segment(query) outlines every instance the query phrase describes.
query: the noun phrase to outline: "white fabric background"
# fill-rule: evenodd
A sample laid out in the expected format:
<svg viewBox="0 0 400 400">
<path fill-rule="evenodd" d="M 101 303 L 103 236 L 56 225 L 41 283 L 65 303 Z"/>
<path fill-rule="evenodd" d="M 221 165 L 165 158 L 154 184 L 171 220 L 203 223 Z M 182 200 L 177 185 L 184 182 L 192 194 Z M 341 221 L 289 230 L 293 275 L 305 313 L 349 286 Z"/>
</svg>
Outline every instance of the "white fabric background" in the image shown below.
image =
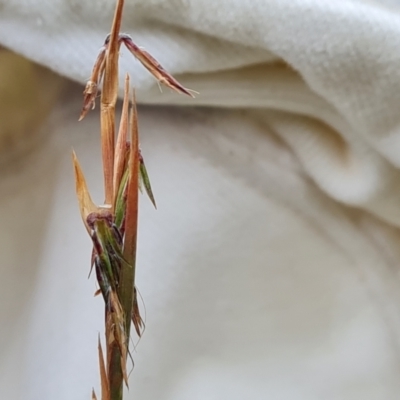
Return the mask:
<svg viewBox="0 0 400 400">
<path fill-rule="evenodd" d="M 124 51 L 120 70 L 132 73 L 140 103 L 208 105 L 215 108 L 200 109 L 145 108 L 141 110 L 142 143 L 159 205 L 157 213 L 143 200 L 140 229 L 139 284 L 147 308 L 147 330 L 137 350 L 129 398 L 169 399 L 397 399 L 399 391 L 400 355 L 400 287 L 399 283 L 400 167 L 400 3 L 348 0 L 325 2 L 315 0 L 213 1 L 144 0 L 126 2 L 124 29 L 188 87 L 201 92 L 193 101 L 164 89 L 161 94 L 152 77 Z M 86 281 L 90 244 L 80 223 L 74 195 L 69 151 L 75 146 L 93 189 L 101 199 L 96 112 L 81 124 L 75 123 L 80 107 L 80 93 L 71 93 L 58 107 L 44 130 L 51 131 L 43 145 L 26 160 L 4 169 L 1 180 L 1 271 L 0 393 L 2 398 L 47 399 L 89 399 L 91 385 L 98 383 L 95 340 L 101 328 L 101 301 L 92 298 L 93 280 Z M 69 77 L 83 83 L 89 76 L 97 51 L 109 29 L 114 1 L 0 0 L 0 43 Z M 51 218 L 44 221 L 46 209 L 50 209 Z"/>
</svg>

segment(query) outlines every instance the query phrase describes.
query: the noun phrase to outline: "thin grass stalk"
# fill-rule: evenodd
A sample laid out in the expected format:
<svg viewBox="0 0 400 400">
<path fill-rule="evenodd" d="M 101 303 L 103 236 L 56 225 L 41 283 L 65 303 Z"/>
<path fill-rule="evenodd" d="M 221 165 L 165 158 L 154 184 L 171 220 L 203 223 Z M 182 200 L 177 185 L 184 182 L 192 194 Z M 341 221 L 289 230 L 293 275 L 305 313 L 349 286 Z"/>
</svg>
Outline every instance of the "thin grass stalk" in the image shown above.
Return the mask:
<svg viewBox="0 0 400 400">
<path fill-rule="evenodd" d="M 112 206 L 113 192 L 113 175 L 114 163 L 115 141 L 115 109 L 118 93 L 118 71 L 119 49 L 120 45 L 118 40 L 122 18 L 124 0 L 118 0 L 116 8 L 111 33 L 109 39 L 108 49 L 105 62 L 103 90 L 101 96 L 101 136 L 103 163 L 105 192 L 105 203 Z"/>
<path fill-rule="evenodd" d="M 110 318 L 110 315 L 106 313 L 106 337 L 108 337 L 107 344 L 107 348 L 108 370 L 107 372 L 109 388 L 109 400 L 123 400 L 123 381 L 124 379 L 121 364 L 121 359 L 122 355 L 119 347 L 114 337 L 112 337 L 112 326 L 113 322 Z"/>
<path fill-rule="evenodd" d="M 130 328 L 132 316 L 133 302 L 136 301 L 134 288 L 135 284 L 135 275 L 137 238 L 138 214 L 138 209 L 139 159 L 139 147 L 137 123 L 137 112 L 134 103 L 130 110 L 130 126 L 131 130 L 130 145 L 130 154 L 128 167 L 129 171 L 129 179 L 127 187 L 127 195 L 125 225 L 125 231 L 123 249 L 123 258 L 126 262 L 121 263 L 120 277 L 117 292 L 123 310 L 126 341 L 125 346 L 129 347 Z M 110 389 L 110 396 L 111 400 L 122 400 L 123 384 L 123 368 L 121 368 L 121 359 L 122 355 L 117 341 L 109 341 L 108 346 L 109 368 L 108 372 Z M 122 128 L 125 120 L 121 120 Z"/>
<path fill-rule="evenodd" d="M 108 42 L 108 48 L 105 63 L 103 87 L 101 98 L 101 136 L 104 174 L 105 196 L 105 203 L 113 208 L 114 206 L 114 185 L 113 181 L 114 175 L 115 139 L 115 107 L 117 99 L 119 78 L 118 73 L 119 47 L 119 43 L 118 39 L 121 25 L 124 0 L 118 0 L 116 7 L 111 32 Z M 114 322 L 112 316 L 112 311 L 106 305 L 106 311 L 105 316 L 106 324 L 107 368 L 107 372 L 109 383 L 109 394 L 110 400 L 123 400 L 123 370 L 124 366 L 121 365 L 122 356 L 120 347 L 115 336 Z"/>
<path fill-rule="evenodd" d="M 114 210 L 116 211 L 117 202 L 120 186 L 126 165 L 126 154 L 127 136 L 129 128 L 129 119 L 128 115 L 129 109 L 129 88 L 130 80 L 127 74 L 125 81 L 124 99 L 122 112 L 115 150 L 115 159 L 113 183 L 113 202 Z M 115 341 L 108 344 L 108 356 L 109 362 L 108 371 L 110 390 L 110 397 L 112 400 L 117 399 L 122 399 L 123 395 L 123 371 L 124 367 L 121 364 L 122 356 L 119 345 Z M 129 267 L 132 271 L 132 266 L 127 266 L 127 263 L 121 263 L 122 269 L 120 273 L 120 282 L 125 282 L 126 279 L 124 269 Z M 125 320 L 125 327 L 127 340 L 124 344 L 128 350 L 129 344 L 129 331 L 130 321 Z M 120 289 L 118 295 L 119 299 L 123 299 Z M 126 314 L 124 304 L 121 305 L 125 316 Z M 132 278 L 127 280 L 132 284 Z M 107 337 L 112 333 L 108 333 Z M 117 221 L 115 216 L 115 223 Z"/>
<path fill-rule="evenodd" d="M 95 269 L 97 279 L 105 305 L 105 326 L 106 348 L 104 356 L 100 340 L 98 345 L 101 386 L 101 400 L 123 400 L 123 382 L 128 388 L 128 379 L 126 367 L 129 350 L 130 328 L 133 321 L 137 335 L 141 336 L 143 329 L 143 323 L 139 310 L 137 299 L 135 281 L 137 242 L 139 188 L 142 181 L 146 192 L 152 203 L 156 205 L 145 164 L 139 146 L 136 103 L 135 96 L 129 108 L 130 87 L 129 75 L 125 80 L 124 101 L 118 135 L 115 139 L 115 108 L 118 91 L 118 58 L 121 44 L 125 45 L 159 82 L 178 92 L 193 96 L 192 91 L 185 88 L 166 71 L 151 55 L 135 45 L 129 36 L 120 32 L 124 0 L 117 0 L 111 33 L 106 39 L 93 68 L 91 77 L 85 88 L 83 105 L 80 120 L 94 107 L 99 84 L 103 82 L 101 98 L 101 140 L 105 195 L 105 205 L 96 206 L 91 199 L 83 173 L 74 152 L 73 155 L 76 189 L 81 215 L 86 228 L 93 241 L 92 260 L 91 265 Z M 93 389 L 92 400 L 97 398 Z"/>
</svg>

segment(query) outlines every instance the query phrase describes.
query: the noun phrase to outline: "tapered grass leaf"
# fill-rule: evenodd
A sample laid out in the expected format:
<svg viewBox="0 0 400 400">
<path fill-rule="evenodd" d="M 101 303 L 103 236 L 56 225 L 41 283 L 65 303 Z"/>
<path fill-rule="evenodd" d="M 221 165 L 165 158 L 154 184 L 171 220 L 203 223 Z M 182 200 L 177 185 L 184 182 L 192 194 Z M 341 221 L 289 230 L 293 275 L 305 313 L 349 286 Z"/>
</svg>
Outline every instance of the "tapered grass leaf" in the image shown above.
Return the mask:
<svg viewBox="0 0 400 400">
<path fill-rule="evenodd" d="M 137 116 L 135 104 L 133 104 L 130 111 L 130 126 L 131 130 L 130 145 L 129 172 L 129 179 L 127 189 L 126 211 L 125 224 L 125 238 L 123 246 L 123 256 L 127 263 L 123 265 L 121 272 L 121 283 L 119 287 L 119 295 L 125 315 L 126 337 L 130 338 L 130 325 L 134 295 L 136 256 L 138 216 L 138 190 L 139 168 L 139 148 L 138 141 Z"/>
<path fill-rule="evenodd" d="M 155 208 L 157 208 L 156 204 L 151 185 L 148 173 L 142 156 L 140 153 L 139 158 L 139 168 L 141 180 L 148 196 Z"/>
<path fill-rule="evenodd" d="M 170 74 L 165 70 L 159 62 L 146 51 L 135 44 L 132 40 L 130 36 L 125 34 L 120 36 L 126 47 L 157 80 L 160 83 L 179 93 L 194 97 L 193 93 L 182 85 Z"/>
<path fill-rule="evenodd" d="M 100 337 L 98 339 L 98 345 L 99 365 L 100 369 L 101 391 L 101 399 L 104 400 L 110 400 L 110 393 L 108 379 L 106 369 L 103 352 L 101 344 Z"/>
<path fill-rule="evenodd" d="M 98 211 L 99 209 L 93 202 L 89 192 L 85 178 L 74 150 L 72 154 L 73 158 L 73 163 L 75 175 L 76 194 L 78 199 L 79 206 L 81 217 L 87 230 L 90 234 L 91 230 L 87 222 L 87 218 L 89 214 L 93 213 Z"/>
</svg>

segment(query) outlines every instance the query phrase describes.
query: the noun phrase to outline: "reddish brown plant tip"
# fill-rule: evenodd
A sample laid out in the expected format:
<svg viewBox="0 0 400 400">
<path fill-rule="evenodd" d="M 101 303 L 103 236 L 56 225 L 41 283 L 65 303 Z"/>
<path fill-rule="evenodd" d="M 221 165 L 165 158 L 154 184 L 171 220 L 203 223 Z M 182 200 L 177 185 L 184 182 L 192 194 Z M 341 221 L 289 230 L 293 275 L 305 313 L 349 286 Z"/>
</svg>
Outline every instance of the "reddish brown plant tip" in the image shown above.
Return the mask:
<svg viewBox="0 0 400 400">
<path fill-rule="evenodd" d="M 107 45 L 104 45 L 101 49 L 98 56 L 92 71 L 91 77 L 87 83 L 83 93 L 84 97 L 83 105 L 81 113 L 79 120 L 80 121 L 85 117 L 89 110 L 95 108 L 95 101 L 97 94 L 98 90 L 98 86 L 100 82 L 104 72 L 105 64 L 105 60 Z"/>
<path fill-rule="evenodd" d="M 100 369 L 101 391 L 101 399 L 104 400 L 110 400 L 110 393 L 108 380 L 104 358 L 103 352 L 101 344 L 100 337 L 98 339 L 98 345 L 99 365 Z"/>
<path fill-rule="evenodd" d="M 87 217 L 92 213 L 98 212 L 99 208 L 95 205 L 91 198 L 84 175 L 78 160 L 74 151 L 72 154 L 73 158 L 73 162 L 75 177 L 76 193 L 78 200 L 81 217 L 89 234 L 90 234 L 91 230 L 89 226 L 87 221 Z"/>
<path fill-rule="evenodd" d="M 112 51 L 116 51 L 118 47 L 118 42 L 120 31 L 122 20 L 122 16 L 124 4 L 124 0 L 118 0 L 117 3 L 115 11 L 112 25 L 111 32 L 109 39 L 110 45 L 110 49 L 112 49 Z"/>
<path fill-rule="evenodd" d="M 115 109 L 118 93 L 118 66 L 119 50 L 120 44 L 118 39 L 121 24 L 124 1 L 119 0 L 116 7 L 111 32 L 108 41 L 108 49 L 106 54 L 102 94 L 101 95 L 101 133 L 102 151 L 105 193 L 105 203 L 109 205 L 113 205 L 113 187 L 115 144 Z"/>
<path fill-rule="evenodd" d="M 97 95 L 97 83 L 94 82 L 90 80 L 86 83 L 85 89 L 83 93 L 84 95 L 84 99 L 81 113 L 79 118 L 78 121 L 81 121 L 86 116 L 90 109 L 94 109 L 95 107 L 95 99 Z"/>
<path fill-rule="evenodd" d="M 106 40 L 106 45 L 108 45 L 108 49 L 105 64 L 104 81 L 103 86 L 102 103 L 105 107 L 114 108 L 118 93 L 118 63 L 120 43 L 119 38 L 119 33 L 122 20 L 122 13 L 124 2 L 123 0 L 119 0 L 117 4 L 113 20 L 112 29 L 110 34 Z"/>
<path fill-rule="evenodd" d="M 193 98 L 194 96 L 190 90 L 186 88 L 182 85 L 170 74 L 165 70 L 159 62 L 146 51 L 138 47 L 132 40 L 129 35 L 124 34 L 120 36 L 126 47 L 158 81 L 166 86 L 179 93 L 185 94 Z"/>
</svg>

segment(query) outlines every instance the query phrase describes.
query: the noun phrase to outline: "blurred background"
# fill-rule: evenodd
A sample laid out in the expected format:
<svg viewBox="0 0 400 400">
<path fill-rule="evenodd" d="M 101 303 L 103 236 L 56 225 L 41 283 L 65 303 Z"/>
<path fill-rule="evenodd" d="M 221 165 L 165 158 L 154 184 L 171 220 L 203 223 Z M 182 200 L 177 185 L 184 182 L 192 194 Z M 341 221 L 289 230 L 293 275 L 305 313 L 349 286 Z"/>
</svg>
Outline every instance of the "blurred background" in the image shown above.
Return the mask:
<svg viewBox="0 0 400 400">
<path fill-rule="evenodd" d="M 200 93 L 190 101 L 162 87 L 124 50 L 121 55 L 121 78 L 128 71 L 138 92 L 141 145 L 159 209 L 155 211 L 145 197 L 140 199 L 138 284 L 146 317 L 146 332 L 132 353 L 135 362 L 126 399 L 166 400 L 273 399 L 298 400 L 397 400 L 400 392 L 400 169 L 400 31 L 398 1 L 349 0 L 338 2 L 267 0 L 262 2 L 220 1 L 127 0 L 123 27 L 186 86 Z M 111 23 L 114 1 L 93 2 L 56 0 L 0 1 L 0 63 L 0 398 L 21 400 L 58 399 L 90 399 L 92 387 L 99 388 L 97 338 L 103 335 L 102 299 L 93 297 L 96 287 L 94 277 L 88 278 L 92 245 L 81 221 L 75 196 L 71 151 L 76 150 L 95 202 L 102 203 L 102 186 L 98 106 L 79 124 L 83 88 Z"/>
</svg>

